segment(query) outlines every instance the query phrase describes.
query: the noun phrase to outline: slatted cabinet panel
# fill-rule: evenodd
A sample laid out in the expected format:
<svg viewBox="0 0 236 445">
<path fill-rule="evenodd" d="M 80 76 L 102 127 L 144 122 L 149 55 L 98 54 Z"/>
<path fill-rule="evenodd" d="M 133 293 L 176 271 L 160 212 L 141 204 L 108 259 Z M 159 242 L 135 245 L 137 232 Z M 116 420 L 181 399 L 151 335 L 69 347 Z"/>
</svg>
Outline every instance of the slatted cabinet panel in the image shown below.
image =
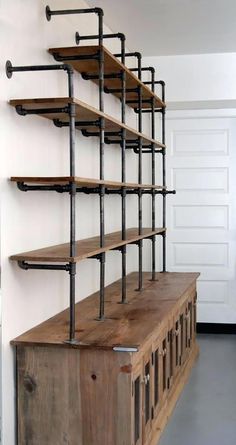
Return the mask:
<svg viewBox="0 0 236 445">
<path fill-rule="evenodd" d="M 148 439 L 151 433 L 152 421 L 152 402 L 153 380 L 152 357 L 152 352 L 150 348 L 144 356 L 143 363 L 143 402 L 143 441 L 148 443 Z"/>
<path fill-rule="evenodd" d="M 166 377 L 167 369 L 166 360 L 165 343 L 167 335 L 167 330 L 165 327 L 160 334 L 155 340 L 153 344 L 152 363 L 153 361 L 153 372 L 152 395 L 152 402 L 153 414 L 154 420 L 159 413 L 164 400 L 164 395 L 166 391 Z"/>
<path fill-rule="evenodd" d="M 142 389 L 143 383 L 142 385 L 143 379 L 143 366 L 141 361 L 136 367 L 133 372 L 132 379 L 132 417 L 131 415 L 132 423 L 132 445 L 142 445 L 142 433 L 143 429 L 142 422 L 142 418 L 143 408 L 142 410 L 143 402 L 143 394 Z"/>
</svg>

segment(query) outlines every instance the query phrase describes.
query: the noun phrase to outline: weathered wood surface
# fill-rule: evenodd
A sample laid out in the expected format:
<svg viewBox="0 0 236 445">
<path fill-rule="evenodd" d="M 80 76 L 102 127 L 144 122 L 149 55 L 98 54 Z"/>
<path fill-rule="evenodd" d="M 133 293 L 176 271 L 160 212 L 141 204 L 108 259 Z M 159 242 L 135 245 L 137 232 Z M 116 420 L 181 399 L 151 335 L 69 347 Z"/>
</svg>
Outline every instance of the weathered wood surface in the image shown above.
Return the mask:
<svg viewBox="0 0 236 445">
<path fill-rule="evenodd" d="M 44 347 L 40 348 L 24 348 L 18 347 L 18 396 L 19 420 L 18 424 L 19 444 L 24 445 L 82 445 L 110 444 L 123 445 L 129 436 L 131 442 L 131 406 L 130 402 L 131 380 L 131 369 L 128 354 L 116 354 L 111 351 L 98 351 L 51 348 Z"/>
<path fill-rule="evenodd" d="M 17 254 L 10 257 L 11 260 L 18 261 L 62 262 L 78 262 L 82 260 L 116 248 L 161 233 L 162 233 L 166 230 L 162 228 L 156 228 L 153 232 L 151 228 L 142 228 L 142 234 L 139 234 L 139 228 L 131 228 L 126 230 L 126 239 L 123 240 L 121 231 L 111 233 L 105 235 L 104 247 L 100 247 L 100 237 L 98 236 L 86 239 L 80 240 L 76 242 L 76 257 L 70 257 L 70 244 L 66 243 L 39 249 L 32 251 Z"/>
<path fill-rule="evenodd" d="M 121 182 L 109 180 L 103 180 L 91 178 L 85 178 L 74 176 L 47 177 L 22 177 L 14 176 L 9 179 L 13 182 L 24 182 L 33 185 L 64 185 L 69 184 L 73 182 L 79 187 L 86 187 L 90 188 L 97 187 L 103 184 L 107 188 L 116 189 L 120 189 L 124 187 L 128 189 L 160 189 L 162 190 L 167 188 L 159 185 L 145 184 L 132 183 L 126 182 Z"/>
<path fill-rule="evenodd" d="M 78 343 L 74 348 L 87 348 L 110 349 L 116 346 L 134 346 L 141 350 L 149 338 L 157 335 L 166 320 L 172 320 L 177 308 L 181 308 L 186 297 L 195 291 L 196 281 L 199 274 L 195 273 L 156 273 L 157 281 L 150 281 L 150 273 L 144 273 L 144 288 L 143 292 L 137 292 L 138 273 L 131 273 L 127 278 L 127 297 L 129 305 L 116 304 L 121 300 L 121 279 L 105 288 L 105 311 L 107 319 L 103 322 L 96 320 L 98 307 L 99 293 L 94 294 L 78 303 L 76 307 L 76 336 Z M 11 343 L 17 345 L 55 345 L 66 347 L 65 342 L 68 338 L 68 324 L 69 314 L 66 310 L 27 332 L 16 339 Z"/>
<path fill-rule="evenodd" d="M 159 148 L 166 147 L 161 143 L 151 138 L 122 123 L 113 117 L 106 114 L 80 100 L 75 98 L 63 97 L 59 97 L 55 98 L 43 98 L 21 99 L 14 99 L 9 101 L 10 105 L 15 107 L 21 105 L 27 110 L 37 109 L 38 110 L 42 109 L 42 113 L 36 113 L 40 116 L 51 120 L 58 119 L 63 122 L 69 122 L 69 116 L 67 112 L 57 112 L 53 111 L 50 113 L 43 113 L 43 109 L 60 108 L 65 108 L 71 103 L 75 104 L 76 121 L 95 121 L 102 117 L 104 117 L 105 131 L 114 132 L 118 132 L 124 128 L 126 131 L 126 138 L 132 140 L 137 141 L 138 138 L 141 138 L 143 144 L 153 144 Z M 96 126 L 88 126 L 84 125 L 78 129 L 86 129 L 90 132 L 98 133 L 98 129 Z M 120 136 L 114 136 L 112 140 L 120 140 Z"/>
<path fill-rule="evenodd" d="M 119 73 L 123 71 L 126 73 L 126 89 L 135 89 L 141 86 L 142 98 L 145 100 L 154 98 L 155 108 L 163 108 L 165 105 L 157 95 L 151 91 L 149 87 L 140 81 L 137 76 L 124 65 L 108 50 L 104 46 L 102 47 L 104 54 L 104 74 Z M 88 55 L 93 55 L 97 53 L 100 47 L 95 45 L 90 46 L 79 46 L 73 47 L 51 48 L 49 49 L 49 53 L 53 55 L 56 54 L 64 58 L 73 56 Z M 93 59 L 88 60 L 71 60 L 67 61 L 74 67 L 74 69 L 81 73 L 96 74 L 98 75 L 98 62 Z M 105 77 L 104 82 L 105 87 L 119 89 L 121 88 L 121 83 L 120 79 L 106 79 Z M 126 100 L 133 100 L 133 103 L 129 103 L 127 104 L 133 108 L 137 108 L 137 93 L 128 91 L 126 93 Z M 142 108 L 150 108 L 152 104 L 144 102 Z M 112 93 L 117 97 L 121 97 L 121 93 L 117 92 Z M 98 83 L 96 79 L 93 82 Z"/>
</svg>

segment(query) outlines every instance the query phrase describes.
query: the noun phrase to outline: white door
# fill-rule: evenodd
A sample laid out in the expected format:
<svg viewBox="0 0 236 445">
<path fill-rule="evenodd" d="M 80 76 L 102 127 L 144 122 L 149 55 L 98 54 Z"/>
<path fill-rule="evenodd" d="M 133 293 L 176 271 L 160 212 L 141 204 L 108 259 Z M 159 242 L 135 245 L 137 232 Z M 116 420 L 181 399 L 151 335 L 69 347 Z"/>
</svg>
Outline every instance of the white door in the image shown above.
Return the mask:
<svg viewBox="0 0 236 445">
<path fill-rule="evenodd" d="M 176 195 L 167 197 L 167 265 L 169 271 L 197 271 L 201 273 L 198 285 L 198 321 L 213 323 L 236 323 L 236 245 L 235 240 L 236 236 L 236 119 L 230 109 L 226 116 L 226 111 L 213 110 L 209 111 L 199 111 L 171 112 L 167 121 L 167 187 L 176 189 Z"/>
</svg>

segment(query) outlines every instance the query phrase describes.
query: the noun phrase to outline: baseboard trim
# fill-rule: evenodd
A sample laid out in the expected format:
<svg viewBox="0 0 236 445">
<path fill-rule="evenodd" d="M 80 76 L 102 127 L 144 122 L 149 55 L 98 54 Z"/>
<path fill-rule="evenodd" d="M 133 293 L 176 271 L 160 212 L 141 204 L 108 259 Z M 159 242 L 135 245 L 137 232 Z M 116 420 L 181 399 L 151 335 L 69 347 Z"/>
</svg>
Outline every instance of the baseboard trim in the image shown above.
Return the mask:
<svg viewBox="0 0 236 445">
<path fill-rule="evenodd" d="M 236 324 L 207 323 L 197 323 L 197 333 L 204 334 L 236 334 Z"/>
</svg>

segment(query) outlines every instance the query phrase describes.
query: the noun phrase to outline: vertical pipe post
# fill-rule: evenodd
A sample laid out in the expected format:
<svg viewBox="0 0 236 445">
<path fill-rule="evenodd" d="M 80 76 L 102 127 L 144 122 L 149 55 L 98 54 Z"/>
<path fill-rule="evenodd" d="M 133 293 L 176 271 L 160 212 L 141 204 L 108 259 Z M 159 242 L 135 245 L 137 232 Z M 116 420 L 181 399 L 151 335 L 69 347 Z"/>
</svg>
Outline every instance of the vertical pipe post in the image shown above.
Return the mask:
<svg viewBox="0 0 236 445">
<path fill-rule="evenodd" d="M 76 185 L 73 180 L 71 183 L 70 198 L 70 257 L 73 258 L 76 256 L 76 214 L 75 210 L 76 202 Z M 72 258 L 70 265 L 69 276 L 70 274 L 70 328 L 69 341 L 73 342 L 75 338 L 75 286 L 76 268 L 76 264 Z M 70 176 L 75 177 L 75 120 L 76 112 L 74 103 L 69 103 L 69 126 L 70 160 Z"/>
<path fill-rule="evenodd" d="M 103 39 L 103 11 L 99 9 L 98 14 L 98 24 L 99 46 L 99 58 L 98 62 L 99 64 L 99 110 L 104 113 L 104 62 Z M 104 304 L 105 272 L 105 253 L 100 254 L 100 299 L 99 316 L 99 320 L 104 320 L 104 313 L 105 311 Z M 100 247 L 104 247 L 105 229 L 104 202 L 105 196 L 105 188 L 102 184 L 100 187 Z M 103 117 L 100 120 L 100 179 L 104 181 L 104 137 L 105 121 Z"/>
<path fill-rule="evenodd" d="M 163 159 L 162 166 L 163 186 L 164 187 L 166 187 L 166 151 L 165 147 L 163 147 L 162 152 L 162 161 Z M 162 109 L 162 142 L 164 145 L 166 141 L 165 122 L 165 115 L 166 111 L 164 106 Z M 163 232 L 163 272 L 166 272 L 166 232 Z M 166 226 L 166 195 L 167 194 L 163 193 L 163 228 L 167 227 Z M 162 101 L 165 102 L 165 83 L 163 80 L 161 84 L 162 86 Z"/>
<path fill-rule="evenodd" d="M 138 290 L 142 290 L 143 283 L 142 268 L 142 262 L 143 256 L 142 254 L 143 242 L 141 239 L 138 246 L 139 256 L 139 267 Z M 139 111 L 138 116 L 138 131 L 142 134 L 142 88 L 140 85 L 138 88 L 138 107 Z M 142 139 L 143 138 L 139 137 L 138 142 L 139 151 L 138 156 L 138 183 L 142 185 Z M 142 233 L 142 191 L 139 187 L 138 198 L 138 212 L 139 218 L 138 229 L 140 236 Z M 141 81 L 142 74 L 141 63 L 141 54 L 138 54 L 138 77 Z"/>
<path fill-rule="evenodd" d="M 155 234 L 152 238 L 152 280 L 155 280 L 156 266 L 155 248 L 156 244 L 156 238 Z M 152 139 L 155 139 L 155 99 L 153 96 L 151 106 L 151 133 Z M 155 185 L 155 146 L 153 142 L 152 145 L 151 162 L 152 166 L 151 168 L 152 172 L 152 185 Z M 155 190 L 153 187 L 152 194 L 152 229 L 154 232 L 156 223 L 155 218 Z M 153 93 L 155 90 L 155 72 L 154 67 L 151 72 L 151 77 L 152 85 L 151 83 Z"/>
<path fill-rule="evenodd" d="M 126 147 L 126 130 L 122 128 L 121 141 L 121 163 L 122 173 L 121 178 L 122 182 L 126 182 L 126 155 L 125 151 Z M 122 297 L 121 302 L 126 304 L 126 257 L 127 251 L 126 245 L 122 247 Z M 126 75 L 125 71 L 121 71 L 121 84 L 122 88 L 121 103 L 121 117 L 122 123 L 125 123 L 125 118 L 126 96 Z M 126 189 L 122 186 L 122 240 L 126 240 Z M 121 54 L 122 54 L 121 58 L 123 65 L 125 62 L 125 39 L 122 39 L 121 44 L 122 42 L 122 50 Z"/>
</svg>

